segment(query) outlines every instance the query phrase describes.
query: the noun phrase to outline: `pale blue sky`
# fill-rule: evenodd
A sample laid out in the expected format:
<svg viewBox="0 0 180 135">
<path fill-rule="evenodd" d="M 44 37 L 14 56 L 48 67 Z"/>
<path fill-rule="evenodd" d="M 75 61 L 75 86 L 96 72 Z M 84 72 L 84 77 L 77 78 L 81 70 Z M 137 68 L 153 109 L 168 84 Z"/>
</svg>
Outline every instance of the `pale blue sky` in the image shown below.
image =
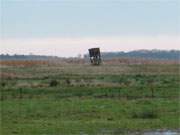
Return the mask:
<svg viewBox="0 0 180 135">
<path fill-rule="evenodd" d="M 177 4 L 178 0 L 171 0 L 165 1 L 159 0 L 153 1 L 155 0 L 131 0 L 127 1 L 123 0 L 51 0 L 47 1 L 39 0 L 2 0 L 2 15 L 3 35 L 7 37 L 38 37 L 61 36 L 101 36 L 134 35 L 139 35 L 176 34 L 179 29 L 177 20 L 180 15 L 180 9 Z"/>
<path fill-rule="evenodd" d="M 62 38 L 72 40 L 77 37 L 79 41 L 84 38 L 89 38 L 88 41 L 92 38 L 96 39 L 92 43 L 97 41 L 98 38 L 104 39 L 109 38 L 117 39 L 125 37 L 131 37 L 129 39 L 136 37 L 141 38 L 148 37 L 152 39 L 161 36 L 171 37 L 178 36 L 180 29 L 178 22 L 180 18 L 180 4 L 179 0 L 1 0 L 1 30 L 0 32 L 2 37 L 7 40 L 9 39 L 22 40 L 26 38 L 36 39 L 37 40 L 49 38 L 54 38 L 64 40 Z M 2 52 L 10 51 L 12 53 L 24 53 L 15 49 L 19 46 L 16 43 L 14 51 L 10 49 L 5 48 Z M 34 52 L 36 53 L 38 44 L 33 42 L 35 47 Z M 58 40 L 59 50 L 64 49 Z M 48 51 L 39 51 L 41 55 Z M 77 49 L 78 50 L 74 53 L 83 53 Z M 140 49 L 140 47 L 134 47 L 134 49 Z M 118 52 L 118 48 L 116 44 L 116 49 Z M 122 50 L 120 46 L 119 44 L 119 50 Z M 163 49 L 162 45 L 158 47 Z M 29 52 L 27 48 L 25 52 Z M 126 51 L 131 48 L 127 48 Z M 82 42 L 78 44 L 79 46 Z"/>
</svg>

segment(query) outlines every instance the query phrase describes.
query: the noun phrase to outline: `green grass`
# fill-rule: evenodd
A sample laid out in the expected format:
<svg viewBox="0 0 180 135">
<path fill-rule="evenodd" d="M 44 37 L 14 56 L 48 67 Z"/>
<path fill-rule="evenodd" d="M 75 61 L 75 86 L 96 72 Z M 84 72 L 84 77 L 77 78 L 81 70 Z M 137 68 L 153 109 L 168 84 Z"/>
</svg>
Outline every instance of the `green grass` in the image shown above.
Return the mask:
<svg viewBox="0 0 180 135">
<path fill-rule="evenodd" d="M 76 64 L 78 65 L 73 65 L 74 69 L 70 66 L 53 67 L 49 66 L 41 67 L 29 67 L 25 68 L 19 67 L 1 67 L 2 73 L 16 73 L 15 77 L 1 78 L 0 83 L 1 94 L 0 97 L 1 129 L 0 134 L 5 135 L 75 135 L 86 134 L 90 135 L 113 134 L 111 135 L 127 134 L 130 132 L 160 129 L 179 129 L 179 120 L 180 112 L 179 107 L 180 79 L 178 67 L 177 65 L 147 65 L 147 69 L 144 65 L 123 65 L 122 67 L 119 65 L 108 66 L 104 65 L 98 67 Z"/>
<path fill-rule="evenodd" d="M 136 130 L 159 129 L 163 128 L 174 129 L 179 128 L 177 118 L 179 117 L 178 102 L 174 100 L 168 101 L 161 99 L 155 99 L 151 100 L 147 99 L 132 100 L 120 99 L 90 99 L 69 98 L 71 99 L 49 100 L 42 100 L 34 99 L 30 101 L 26 99 L 21 100 L 5 101 L 3 102 L 2 107 L 3 134 L 11 134 L 16 131 L 18 135 L 19 134 L 56 134 L 60 133 L 65 134 L 78 134 L 81 132 L 91 134 L 95 134 L 100 133 L 103 129 L 114 132 L 119 129 L 129 130 L 132 131 Z M 157 117 L 141 117 L 142 113 L 148 113 L 152 109 Z M 134 117 L 134 113 L 137 113 L 138 117 Z M 18 131 L 16 130 L 21 129 Z"/>
</svg>

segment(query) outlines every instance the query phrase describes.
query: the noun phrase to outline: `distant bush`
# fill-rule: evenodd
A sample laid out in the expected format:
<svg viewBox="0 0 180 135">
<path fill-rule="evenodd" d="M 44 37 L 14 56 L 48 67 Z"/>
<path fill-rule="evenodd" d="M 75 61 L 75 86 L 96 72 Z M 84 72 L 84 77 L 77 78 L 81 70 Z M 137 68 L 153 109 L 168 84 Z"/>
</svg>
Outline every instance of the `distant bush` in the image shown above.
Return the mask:
<svg viewBox="0 0 180 135">
<path fill-rule="evenodd" d="M 50 87 L 54 87 L 58 85 L 58 84 L 57 80 L 51 80 L 49 85 Z"/>
</svg>

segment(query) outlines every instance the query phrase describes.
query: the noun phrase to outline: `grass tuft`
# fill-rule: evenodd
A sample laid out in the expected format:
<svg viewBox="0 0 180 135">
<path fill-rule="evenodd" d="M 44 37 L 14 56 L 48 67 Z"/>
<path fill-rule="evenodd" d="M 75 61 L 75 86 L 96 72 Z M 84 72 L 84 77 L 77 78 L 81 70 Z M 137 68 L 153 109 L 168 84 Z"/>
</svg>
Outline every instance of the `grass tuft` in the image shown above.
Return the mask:
<svg viewBox="0 0 180 135">
<path fill-rule="evenodd" d="M 149 108 L 141 108 L 141 110 L 134 110 L 132 113 L 132 118 L 143 119 L 153 119 L 158 118 L 157 112 L 153 109 Z"/>
<path fill-rule="evenodd" d="M 49 85 L 50 87 L 54 87 L 58 85 L 58 84 L 57 80 L 51 80 Z"/>
</svg>

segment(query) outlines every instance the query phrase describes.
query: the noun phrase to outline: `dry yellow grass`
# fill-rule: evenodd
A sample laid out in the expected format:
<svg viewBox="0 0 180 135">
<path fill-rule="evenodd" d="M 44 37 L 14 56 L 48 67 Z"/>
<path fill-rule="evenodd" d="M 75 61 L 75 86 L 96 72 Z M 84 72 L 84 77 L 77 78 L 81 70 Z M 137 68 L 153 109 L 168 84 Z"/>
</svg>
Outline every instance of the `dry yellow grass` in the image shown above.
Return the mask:
<svg viewBox="0 0 180 135">
<path fill-rule="evenodd" d="M 37 60 L 39 61 L 33 60 L 9 60 L 5 61 L 0 61 L 0 65 L 9 66 L 14 66 L 27 67 L 31 66 L 44 65 L 48 65 L 48 61 L 43 61 Z"/>
</svg>

